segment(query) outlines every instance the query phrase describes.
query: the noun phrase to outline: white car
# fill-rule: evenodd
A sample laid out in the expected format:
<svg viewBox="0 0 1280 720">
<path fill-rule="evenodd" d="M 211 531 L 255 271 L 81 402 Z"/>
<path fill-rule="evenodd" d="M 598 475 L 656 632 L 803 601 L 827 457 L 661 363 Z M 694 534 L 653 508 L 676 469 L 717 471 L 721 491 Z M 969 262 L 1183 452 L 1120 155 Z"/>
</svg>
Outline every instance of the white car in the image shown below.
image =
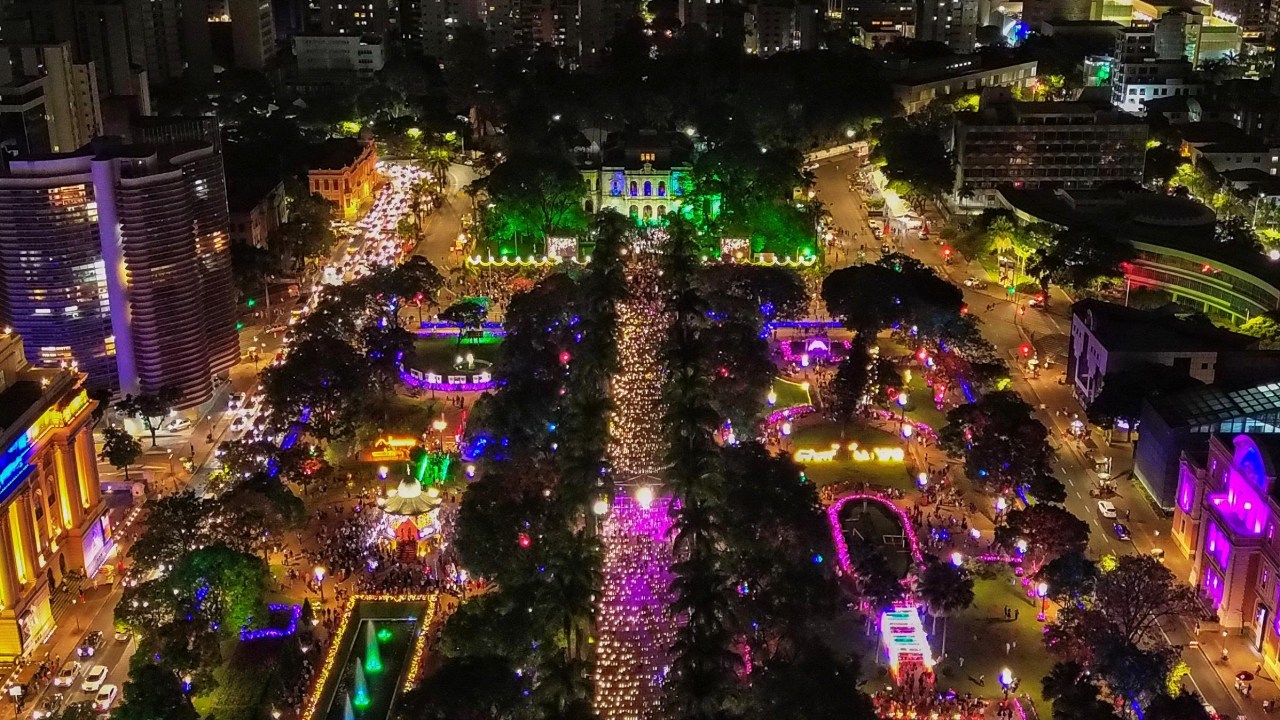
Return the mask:
<svg viewBox="0 0 1280 720">
<path fill-rule="evenodd" d="M 106 712 L 111 709 L 119 694 L 119 690 L 117 686 L 112 684 L 107 684 L 100 688 L 95 697 L 93 704 L 94 709 L 99 712 Z"/>
<path fill-rule="evenodd" d="M 102 688 L 108 673 L 108 668 L 103 665 L 96 665 L 91 668 L 84 678 L 81 684 L 81 689 L 86 692 L 96 692 Z"/>
<path fill-rule="evenodd" d="M 81 665 L 80 661 L 68 660 L 63 666 L 52 682 L 55 687 L 71 687 L 79 673 Z"/>
<path fill-rule="evenodd" d="M 163 426 L 163 429 L 168 432 L 179 432 L 191 428 L 193 423 L 189 419 L 182 417 L 178 417 L 171 420 Z"/>
<path fill-rule="evenodd" d="M 245 393 L 232 393 L 229 398 L 229 408 L 234 410 L 239 409 L 244 405 L 246 398 Z"/>
<path fill-rule="evenodd" d="M 1098 501 L 1098 509 L 1101 515 L 1106 518 L 1113 519 L 1117 517 L 1117 512 L 1115 506 L 1109 501 Z"/>
<path fill-rule="evenodd" d="M 246 429 L 248 422 L 245 415 L 237 415 L 233 420 L 230 426 L 230 430 L 233 432 L 241 432 Z"/>
</svg>

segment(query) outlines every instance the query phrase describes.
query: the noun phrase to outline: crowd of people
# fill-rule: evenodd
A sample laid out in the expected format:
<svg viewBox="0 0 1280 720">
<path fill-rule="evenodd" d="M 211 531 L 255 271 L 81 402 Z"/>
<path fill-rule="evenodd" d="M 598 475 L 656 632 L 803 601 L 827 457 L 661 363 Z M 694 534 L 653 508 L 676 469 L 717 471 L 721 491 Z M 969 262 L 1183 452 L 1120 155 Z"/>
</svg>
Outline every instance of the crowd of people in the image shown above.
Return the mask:
<svg viewBox="0 0 1280 720">
<path fill-rule="evenodd" d="M 974 696 L 970 693 L 959 694 L 954 690 L 939 691 L 933 688 L 931 683 L 913 683 L 881 690 L 872 695 L 872 702 L 880 717 L 908 720 L 925 720 L 933 718 L 952 718 L 958 720 L 980 720 L 986 717 L 989 701 Z"/>
</svg>

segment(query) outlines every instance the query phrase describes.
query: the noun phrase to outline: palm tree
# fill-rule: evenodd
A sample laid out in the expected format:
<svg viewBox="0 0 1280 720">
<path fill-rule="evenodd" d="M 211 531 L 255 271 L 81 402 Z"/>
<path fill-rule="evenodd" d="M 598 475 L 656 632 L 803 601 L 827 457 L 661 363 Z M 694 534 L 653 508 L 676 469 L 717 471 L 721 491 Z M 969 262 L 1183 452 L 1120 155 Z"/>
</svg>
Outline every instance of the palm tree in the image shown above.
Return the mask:
<svg viewBox="0 0 1280 720">
<path fill-rule="evenodd" d="M 442 194 L 448 185 L 448 174 L 451 164 L 451 152 L 448 146 L 438 142 L 425 143 L 418 154 L 418 163 L 425 170 L 431 174 L 432 182 L 437 191 Z"/>
<path fill-rule="evenodd" d="M 930 632 L 936 632 L 937 617 L 945 618 L 972 605 L 975 599 L 973 578 L 966 568 L 949 563 L 945 563 L 935 557 L 930 557 L 918 581 L 917 592 L 927 605 L 933 618 L 933 628 Z M 945 623 L 939 656 L 945 656 L 946 636 L 946 625 Z"/>
</svg>

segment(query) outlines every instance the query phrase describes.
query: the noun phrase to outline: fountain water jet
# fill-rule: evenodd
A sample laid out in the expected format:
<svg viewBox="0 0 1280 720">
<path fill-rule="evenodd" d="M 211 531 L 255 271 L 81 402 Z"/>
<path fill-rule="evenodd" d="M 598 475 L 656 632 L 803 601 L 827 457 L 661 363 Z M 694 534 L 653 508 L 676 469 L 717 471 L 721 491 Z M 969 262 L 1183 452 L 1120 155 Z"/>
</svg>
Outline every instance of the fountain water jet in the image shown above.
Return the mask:
<svg viewBox="0 0 1280 720">
<path fill-rule="evenodd" d="M 373 621 L 370 620 L 366 622 L 365 630 L 366 642 L 366 649 L 364 661 L 364 670 L 370 673 L 376 673 L 381 671 L 383 667 L 377 636 Z"/>
<path fill-rule="evenodd" d="M 350 694 L 348 692 L 344 697 L 343 720 L 355 720 L 355 715 Z"/>
<path fill-rule="evenodd" d="M 353 702 L 356 707 L 362 709 L 368 707 L 371 702 L 364 670 L 361 664 L 358 661 L 355 666 L 355 696 Z"/>
</svg>

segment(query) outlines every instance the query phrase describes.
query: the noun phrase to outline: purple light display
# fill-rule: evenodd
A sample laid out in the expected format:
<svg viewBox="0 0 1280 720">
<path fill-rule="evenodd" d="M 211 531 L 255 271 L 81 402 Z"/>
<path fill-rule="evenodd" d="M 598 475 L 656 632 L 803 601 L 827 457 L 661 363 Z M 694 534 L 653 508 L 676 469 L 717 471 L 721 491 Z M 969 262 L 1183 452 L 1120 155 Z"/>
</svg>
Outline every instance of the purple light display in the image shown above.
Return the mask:
<svg viewBox="0 0 1280 720">
<path fill-rule="evenodd" d="M 1231 546 L 1228 538 L 1218 525 L 1212 521 L 1207 524 L 1205 547 L 1206 553 L 1215 560 L 1219 568 L 1225 570 L 1229 564 Z"/>
<path fill-rule="evenodd" d="M 766 423 L 771 424 L 776 424 L 785 421 L 789 421 L 816 412 L 816 408 L 812 405 L 805 404 L 789 407 L 772 413 L 766 417 Z"/>
<path fill-rule="evenodd" d="M 284 628 L 274 628 L 270 627 L 253 630 L 242 628 L 240 634 L 240 641 L 249 641 L 267 638 L 280 638 L 292 636 L 296 633 L 301 616 L 302 609 L 301 605 L 271 604 L 267 607 L 272 612 L 290 611 L 290 619 L 288 625 Z"/>
<path fill-rule="evenodd" d="M 595 708 L 603 720 L 617 720 L 647 716 L 662 705 L 664 673 L 670 662 L 670 649 L 675 638 L 676 622 L 668 612 L 673 598 L 671 588 L 674 576 L 670 569 L 672 562 L 670 497 L 658 497 L 645 508 L 630 496 L 618 495 L 600 529 L 604 550 L 601 594 L 597 607 L 598 629 Z"/>
<path fill-rule="evenodd" d="M 1224 583 L 1221 575 L 1211 567 L 1206 564 L 1202 577 L 1202 592 L 1211 600 L 1213 608 L 1215 609 L 1221 605 L 1224 593 Z"/>
<path fill-rule="evenodd" d="M 849 341 L 835 340 L 825 337 L 813 337 L 804 339 L 795 339 L 785 338 L 780 341 L 780 348 L 785 361 L 793 363 L 804 363 L 804 356 L 808 356 L 813 359 L 820 359 L 828 361 L 842 357 L 850 347 Z M 802 352 L 796 353 L 795 344 L 801 344 Z M 836 346 L 843 348 L 843 351 L 835 351 Z"/>
<path fill-rule="evenodd" d="M 1181 475 L 1177 495 L 1177 503 L 1179 508 L 1185 513 L 1191 513 L 1195 493 L 1194 488 L 1195 480 L 1191 473 L 1183 466 L 1180 475 Z"/>
<path fill-rule="evenodd" d="M 913 559 L 919 566 L 924 564 L 919 542 L 912 523 L 904 511 L 890 500 L 874 494 L 862 493 L 852 493 L 839 498 L 827 508 L 829 524 L 837 552 L 837 559 L 840 569 L 845 573 L 851 572 L 851 560 L 848 547 L 839 518 L 839 514 L 845 504 L 851 501 L 866 501 L 875 502 L 885 507 L 895 514 L 904 529 Z"/>
<path fill-rule="evenodd" d="M 492 379 L 482 382 L 430 382 L 424 379 L 419 379 L 408 372 L 402 370 L 400 375 L 402 382 L 412 387 L 445 392 L 478 392 L 492 389 L 497 386 L 497 381 Z"/>
</svg>

